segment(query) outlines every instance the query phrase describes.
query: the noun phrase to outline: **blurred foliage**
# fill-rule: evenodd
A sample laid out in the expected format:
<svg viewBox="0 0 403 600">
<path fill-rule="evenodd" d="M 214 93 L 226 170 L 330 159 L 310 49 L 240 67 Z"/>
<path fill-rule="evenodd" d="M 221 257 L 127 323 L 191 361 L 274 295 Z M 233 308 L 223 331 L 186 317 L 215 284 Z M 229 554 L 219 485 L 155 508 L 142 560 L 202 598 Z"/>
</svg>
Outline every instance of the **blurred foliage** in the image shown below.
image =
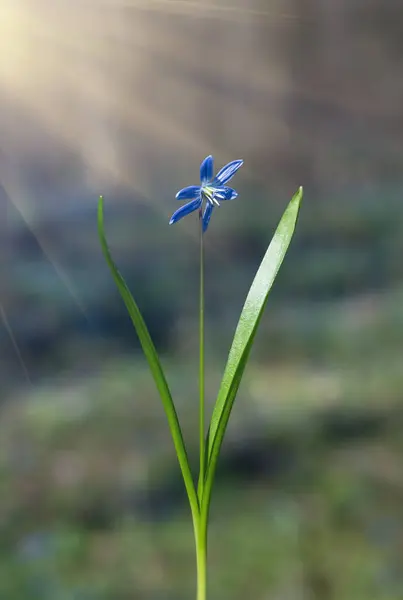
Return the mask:
<svg viewBox="0 0 403 600">
<path fill-rule="evenodd" d="M 361 370 L 311 372 L 291 363 L 285 372 L 255 367 L 247 373 L 219 470 L 218 485 L 213 501 L 210 552 L 212 597 L 239 599 L 253 593 L 255 598 L 297 597 L 302 593 L 313 599 L 400 599 L 403 591 L 401 550 L 403 541 L 402 512 L 403 471 L 401 467 L 403 408 L 399 394 L 403 378 L 400 370 L 392 378 L 386 370 L 379 386 L 385 393 L 382 397 Z M 146 369 L 134 367 L 131 360 L 107 365 L 101 375 L 81 382 L 61 381 L 37 388 L 34 393 L 15 397 L 2 412 L 0 435 L 2 442 L 1 465 L 1 493 L 0 598 L 37 599 L 190 598 L 194 590 L 193 544 L 189 511 L 163 415 Z M 194 437 L 194 406 L 187 398 L 190 382 L 181 375 L 182 366 L 168 363 L 168 371 L 178 397 L 178 407 L 193 458 L 197 449 Z"/>
</svg>

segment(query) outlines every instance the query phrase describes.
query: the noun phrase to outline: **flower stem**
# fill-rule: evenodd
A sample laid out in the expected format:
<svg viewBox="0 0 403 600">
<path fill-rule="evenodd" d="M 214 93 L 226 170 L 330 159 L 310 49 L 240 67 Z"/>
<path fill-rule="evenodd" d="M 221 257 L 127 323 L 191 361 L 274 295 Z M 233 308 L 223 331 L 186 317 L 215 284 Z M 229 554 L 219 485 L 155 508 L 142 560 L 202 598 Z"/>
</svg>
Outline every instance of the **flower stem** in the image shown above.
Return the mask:
<svg viewBox="0 0 403 600">
<path fill-rule="evenodd" d="M 197 571 L 197 600 L 206 600 L 207 596 L 207 523 L 199 518 L 197 525 L 197 530 L 195 530 L 196 549 Z"/>
<path fill-rule="evenodd" d="M 205 372 L 204 363 L 204 257 L 203 234 L 203 226 L 202 215 L 200 211 L 199 219 L 200 227 L 200 299 L 199 332 L 199 389 L 200 393 L 199 402 L 199 431 L 200 453 L 200 466 L 198 486 L 198 492 L 199 504 L 201 505 L 204 488 L 205 470 L 205 393 L 204 370 Z"/>
<path fill-rule="evenodd" d="M 200 393 L 199 400 L 199 430 L 200 452 L 200 466 L 197 495 L 198 495 L 199 511 L 194 525 L 196 549 L 197 573 L 197 600 L 206 600 L 207 588 L 207 520 L 201 516 L 201 510 L 204 492 L 205 474 L 205 376 L 204 353 L 204 262 L 203 229 L 202 212 L 200 211 L 199 215 L 200 231 L 200 272 L 199 327 L 199 389 Z"/>
</svg>

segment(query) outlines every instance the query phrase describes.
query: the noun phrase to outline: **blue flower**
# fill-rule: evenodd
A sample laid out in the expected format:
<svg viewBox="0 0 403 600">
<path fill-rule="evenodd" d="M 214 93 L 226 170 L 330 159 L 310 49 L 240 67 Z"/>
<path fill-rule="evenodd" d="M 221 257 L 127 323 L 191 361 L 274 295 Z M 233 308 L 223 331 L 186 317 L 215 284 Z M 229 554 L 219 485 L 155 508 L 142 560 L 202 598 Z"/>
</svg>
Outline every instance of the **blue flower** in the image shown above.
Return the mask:
<svg viewBox="0 0 403 600">
<path fill-rule="evenodd" d="M 200 186 L 189 186 L 182 189 L 176 194 L 176 199 L 189 201 L 176 211 L 171 218 L 169 224 L 172 224 L 194 211 L 199 210 L 202 215 L 202 219 L 203 233 L 207 230 L 212 213 L 215 205 L 220 206 L 219 201 L 231 200 L 237 197 L 237 192 L 233 189 L 225 185 L 242 165 L 244 160 L 234 160 L 223 167 L 213 179 L 214 160 L 211 155 L 205 158 L 200 166 Z M 203 214 L 202 213 L 203 202 L 205 202 L 205 206 Z"/>
</svg>

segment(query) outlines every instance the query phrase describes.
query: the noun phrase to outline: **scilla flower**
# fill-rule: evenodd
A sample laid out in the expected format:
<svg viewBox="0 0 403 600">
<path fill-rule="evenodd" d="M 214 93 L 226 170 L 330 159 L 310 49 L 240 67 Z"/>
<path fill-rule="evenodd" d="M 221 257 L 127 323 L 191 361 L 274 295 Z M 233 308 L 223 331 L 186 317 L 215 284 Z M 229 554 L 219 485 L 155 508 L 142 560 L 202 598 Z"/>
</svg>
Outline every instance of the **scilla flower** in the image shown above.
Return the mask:
<svg viewBox="0 0 403 600">
<path fill-rule="evenodd" d="M 235 160 L 229 163 L 220 170 L 213 179 L 214 160 L 211 155 L 204 159 L 200 166 L 200 186 L 188 186 L 179 191 L 176 195 L 176 199 L 181 200 L 190 200 L 173 214 L 169 223 L 174 223 L 195 210 L 203 211 L 203 202 L 205 202 L 205 207 L 202 216 L 203 233 L 207 230 L 212 213 L 215 205 L 220 206 L 219 201 L 231 200 L 237 197 L 237 192 L 233 189 L 225 185 L 242 165 L 244 160 Z"/>
</svg>

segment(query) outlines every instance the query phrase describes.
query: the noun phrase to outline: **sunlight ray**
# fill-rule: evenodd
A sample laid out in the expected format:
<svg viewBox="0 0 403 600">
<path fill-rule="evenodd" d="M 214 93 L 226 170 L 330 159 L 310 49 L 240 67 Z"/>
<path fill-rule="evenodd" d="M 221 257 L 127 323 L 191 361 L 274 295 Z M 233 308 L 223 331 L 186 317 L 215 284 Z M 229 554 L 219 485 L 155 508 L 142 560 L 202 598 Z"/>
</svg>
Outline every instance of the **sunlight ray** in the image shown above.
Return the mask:
<svg viewBox="0 0 403 600">
<path fill-rule="evenodd" d="M 37 235 L 32 225 L 31 225 L 23 207 L 13 198 L 13 194 L 8 193 L 7 186 L 3 180 L 3 185 L 8 197 L 19 214 L 28 230 L 31 232 L 35 239 L 44 256 L 49 262 L 62 283 L 64 285 L 73 301 L 83 315 L 87 317 L 87 311 L 85 306 L 81 299 L 79 294 L 74 285 L 65 271 L 58 262 L 52 256 L 53 252 L 46 242 Z"/>
<path fill-rule="evenodd" d="M 8 320 L 3 306 L 0 301 L 0 315 L 1 319 L 9 337 L 25 377 L 28 383 L 32 385 L 32 382 L 30 377 L 29 372 L 20 350 L 16 339 L 11 328 L 10 324 Z"/>
</svg>

